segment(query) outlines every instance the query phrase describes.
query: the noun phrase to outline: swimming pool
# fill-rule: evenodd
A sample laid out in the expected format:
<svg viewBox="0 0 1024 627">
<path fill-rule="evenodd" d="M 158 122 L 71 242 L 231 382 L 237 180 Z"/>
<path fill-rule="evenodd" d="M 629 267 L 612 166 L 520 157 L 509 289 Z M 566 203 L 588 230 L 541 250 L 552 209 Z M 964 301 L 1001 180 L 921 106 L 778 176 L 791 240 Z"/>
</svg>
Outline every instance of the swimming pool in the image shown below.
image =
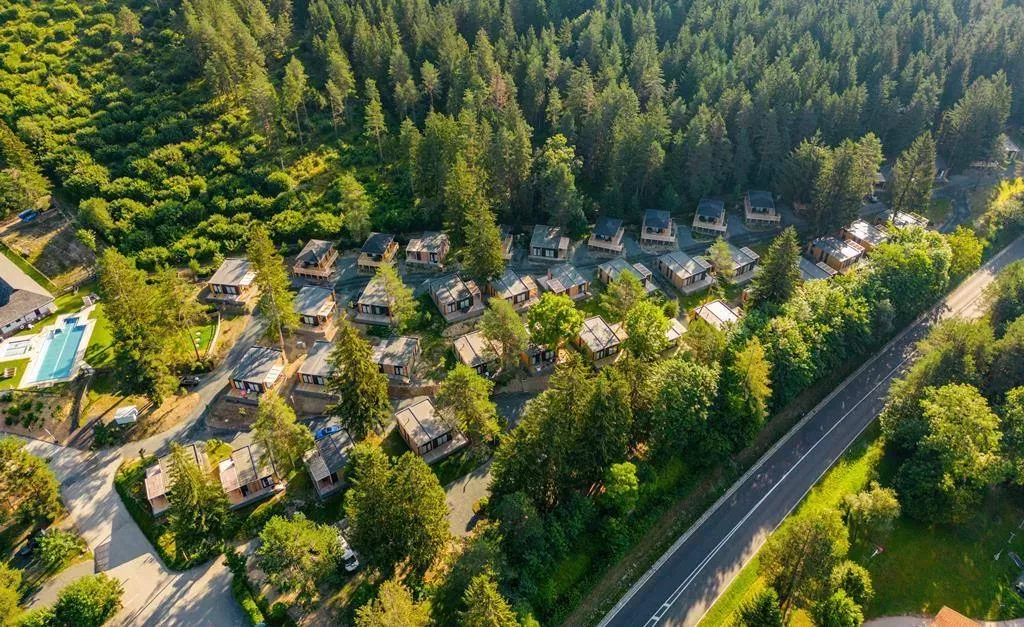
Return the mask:
<svg viewBox="0 0 1024 627">
<path fill-rule="evenodd" d="M 86 325 L 80 324 L 78 317 L 70 317 L 63 320 L 61 325 L 46 332 L 42 345 L 39 350 L 38 367 L 31 382 L 42 382 L 54 380 L 66 379 L 70 374 L 86 330 Z"/>
</svg>

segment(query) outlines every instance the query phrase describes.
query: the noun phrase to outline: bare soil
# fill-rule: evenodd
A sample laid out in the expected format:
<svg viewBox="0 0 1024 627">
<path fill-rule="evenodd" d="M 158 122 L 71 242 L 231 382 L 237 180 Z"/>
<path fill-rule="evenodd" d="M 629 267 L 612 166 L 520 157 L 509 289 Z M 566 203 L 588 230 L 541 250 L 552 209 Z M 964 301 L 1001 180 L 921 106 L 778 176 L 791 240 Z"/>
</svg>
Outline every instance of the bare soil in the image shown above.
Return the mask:
<svg viewBox="0 0 1024 627">
<path fill-rule="evenodd" d="M 95 254 L 75 237 L 75 226 L 57 210 L 52 210 L 27 223 L 16 222 L 6 228 L 0 235 L 0 240 L 9 247 L 23 256 L 59 288 L 64 288 L 82 283 L 91 277 L 96 258 Z"/>
</svg>

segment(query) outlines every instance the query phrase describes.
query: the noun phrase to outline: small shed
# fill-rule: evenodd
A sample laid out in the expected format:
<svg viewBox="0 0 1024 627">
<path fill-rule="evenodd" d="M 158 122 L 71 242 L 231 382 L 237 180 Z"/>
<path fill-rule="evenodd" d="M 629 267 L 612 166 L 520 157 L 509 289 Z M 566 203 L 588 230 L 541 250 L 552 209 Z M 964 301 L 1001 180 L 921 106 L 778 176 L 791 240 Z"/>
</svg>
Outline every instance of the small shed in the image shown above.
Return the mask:
<svg viewBox="0 0 1024 627">
<path fill-rule="evenodd" d="M 135 405 L 131 405 L 118 408 L 115 412 L 114 418 L 114 422 L 119 425 L 133 424 L 137 422 L 139 414 L 138 409 Z"/>
</svg>

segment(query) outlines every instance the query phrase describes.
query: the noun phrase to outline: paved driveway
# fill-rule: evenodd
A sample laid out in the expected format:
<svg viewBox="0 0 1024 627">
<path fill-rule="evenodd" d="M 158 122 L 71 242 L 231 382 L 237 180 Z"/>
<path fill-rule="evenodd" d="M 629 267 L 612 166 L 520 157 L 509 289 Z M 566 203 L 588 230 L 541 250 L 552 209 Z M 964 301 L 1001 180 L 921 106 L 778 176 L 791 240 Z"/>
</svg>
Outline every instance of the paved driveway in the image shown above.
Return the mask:
<svg viewBox="0 0 1024 627">
<path fill-rule="evenodd" d="M 26 446 L 32 453 L 47 459 L 61 485 L 63 499 L 78 531 L 95 554 L 96 570 L 116 577 L 124 583 L 123 609 L 112 624 L 122 625 L 167 625 L 176 626 L 215 625 L 244 625 L 245 618 L 230 592 L 231 575 L 221 559 L 185 572 L 171 572 L 163 565 L 145 537 L 130 516 L 113 487 L 113 478 L 120 460 L 119 452 L 85 453 L 38 441 L 28 441 Z"/>
</svg>

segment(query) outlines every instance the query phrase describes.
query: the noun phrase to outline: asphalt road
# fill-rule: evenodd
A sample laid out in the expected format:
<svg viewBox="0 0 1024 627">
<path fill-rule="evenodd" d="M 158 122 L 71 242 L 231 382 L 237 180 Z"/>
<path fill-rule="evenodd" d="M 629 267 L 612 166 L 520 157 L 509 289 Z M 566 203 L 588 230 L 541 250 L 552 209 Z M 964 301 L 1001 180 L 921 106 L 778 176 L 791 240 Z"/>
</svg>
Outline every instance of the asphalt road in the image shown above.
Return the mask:
<svg viewBox="0 0 1024 627">
<path fill-rule="evenodd" d="M 914 358 L 913 347 L 937 320 L 951 316 L 976 317 L 983 312 L 982 292 L 1002 267 L 1024 256 L 1024 238 L 1020 238 L 963 283 L 946 300 L 899 335 L 830 394 L 745 475 L 647 571 L 599 624 L 605 626 L 695 625 L 788 514 L 881 411 L 890 384 Z"/>
</svg>

